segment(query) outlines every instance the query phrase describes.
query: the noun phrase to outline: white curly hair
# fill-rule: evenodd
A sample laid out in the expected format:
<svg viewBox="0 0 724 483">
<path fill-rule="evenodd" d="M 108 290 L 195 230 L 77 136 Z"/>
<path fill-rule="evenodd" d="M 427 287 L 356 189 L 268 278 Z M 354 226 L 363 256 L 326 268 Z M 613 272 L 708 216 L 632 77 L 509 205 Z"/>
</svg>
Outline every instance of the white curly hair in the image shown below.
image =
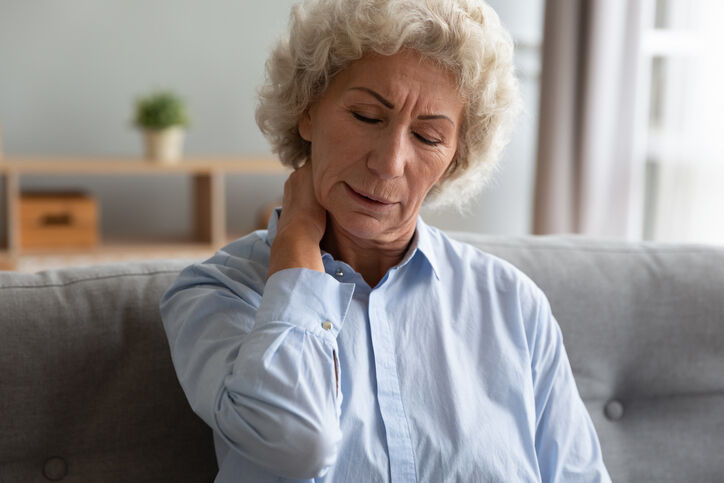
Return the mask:
<svg viewBox="0 0 724 483">
<path fill-rule="evenodd" d="M 512 40 L 492 8 L 481 0 L 304 0 L 292 7 L 289 32 L 275 46 L 266 64 L 266 80 L 260 89 L 256 118 L 257 124 L 284 165 L 296 168 L 304 164 L 310 154 L 310 143 L 299 136 L 298 123 L 303 112 L 324 93 L 332 78 L 352 62 L 369 53 L 392 55 L 403 49 L 413 50 L 453 73 L 465 102 L 457 155 L 443 178 L 428 194 L 424 204 L 429 207 L 454 206 L 460 209 L 482 189 L 494 170 L 521 106 L 518 83 L 514 72 Z"/>
</svg>

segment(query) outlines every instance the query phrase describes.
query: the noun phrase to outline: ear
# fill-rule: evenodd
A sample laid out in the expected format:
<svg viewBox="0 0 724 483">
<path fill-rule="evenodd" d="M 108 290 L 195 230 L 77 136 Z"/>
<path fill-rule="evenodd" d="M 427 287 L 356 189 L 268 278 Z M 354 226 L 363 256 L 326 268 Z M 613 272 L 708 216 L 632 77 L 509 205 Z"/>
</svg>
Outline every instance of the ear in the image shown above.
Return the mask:
<svg viewBox="0 0 724 483">
<path fill-rule="evenodd" d="M 308 107 L 302 114 L 299 119 L 298 124 L 298 131 L 301 137 L 306 141 L 311 142 L 312 126 L 311 112 L 311 107 Z"/>
</svg>

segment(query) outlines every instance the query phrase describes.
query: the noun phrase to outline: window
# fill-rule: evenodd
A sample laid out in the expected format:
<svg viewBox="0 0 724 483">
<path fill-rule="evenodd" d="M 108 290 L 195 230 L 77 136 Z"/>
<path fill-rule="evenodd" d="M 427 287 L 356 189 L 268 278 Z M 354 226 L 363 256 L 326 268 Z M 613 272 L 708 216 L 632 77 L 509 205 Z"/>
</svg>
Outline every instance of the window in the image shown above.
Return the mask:
<svg viewBox="0 0 724 483">
<path fill-rule="evenodd" d="M 642 94 L 649 114 L 645 136 L 646 170 L 646 198 L 644 220 L 644 237 L 649 240 L 724 243 L 724 132 L 720 129 L 724 107 L 724 3 L 720 0 L 647 0 L 642 54 L 647 91 Z"/>
</svg>

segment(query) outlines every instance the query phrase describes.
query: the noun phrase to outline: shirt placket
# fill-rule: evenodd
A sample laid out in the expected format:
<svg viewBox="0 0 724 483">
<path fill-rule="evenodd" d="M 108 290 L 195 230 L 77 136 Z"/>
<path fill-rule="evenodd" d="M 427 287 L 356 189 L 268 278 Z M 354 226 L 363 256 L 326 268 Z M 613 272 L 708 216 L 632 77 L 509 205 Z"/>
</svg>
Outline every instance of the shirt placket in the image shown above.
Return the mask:
<svg viewBox="0 0 724 483">
<path fill-rule="evenodd" d="M 402 401 L 395 354 L 396 350 L 389 320 L 385 312 L 384 289 L 380 287 L 369 294 L 369 312 L 370 328 L 377 383 L 377 395 L 386 436 L 390 463 L 390 475 L 392 483 L 417 481 L 412 443 L 407 420 Z"/>
</svg>

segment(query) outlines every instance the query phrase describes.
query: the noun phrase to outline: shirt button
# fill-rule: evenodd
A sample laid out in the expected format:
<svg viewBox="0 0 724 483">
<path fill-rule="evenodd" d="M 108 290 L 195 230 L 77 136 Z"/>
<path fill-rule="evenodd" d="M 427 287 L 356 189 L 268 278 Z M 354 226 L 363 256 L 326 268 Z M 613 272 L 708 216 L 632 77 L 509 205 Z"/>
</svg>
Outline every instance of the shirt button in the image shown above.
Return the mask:
<svg viewBox="0 0 724 483">
<path fill-rule="evenodd" d="M 331 330 L 331 329 L 333 325 L 330 321 L 324 321 L 322 324 L 322 328 L 325 330 Z"/>
<path fill-rule="evenodd" d="M 337 277 L 341 277 L 345 274 L 344 273 L 341 269 L 338 268 L 335 273 L 335 274 Z"/>
</svg>

